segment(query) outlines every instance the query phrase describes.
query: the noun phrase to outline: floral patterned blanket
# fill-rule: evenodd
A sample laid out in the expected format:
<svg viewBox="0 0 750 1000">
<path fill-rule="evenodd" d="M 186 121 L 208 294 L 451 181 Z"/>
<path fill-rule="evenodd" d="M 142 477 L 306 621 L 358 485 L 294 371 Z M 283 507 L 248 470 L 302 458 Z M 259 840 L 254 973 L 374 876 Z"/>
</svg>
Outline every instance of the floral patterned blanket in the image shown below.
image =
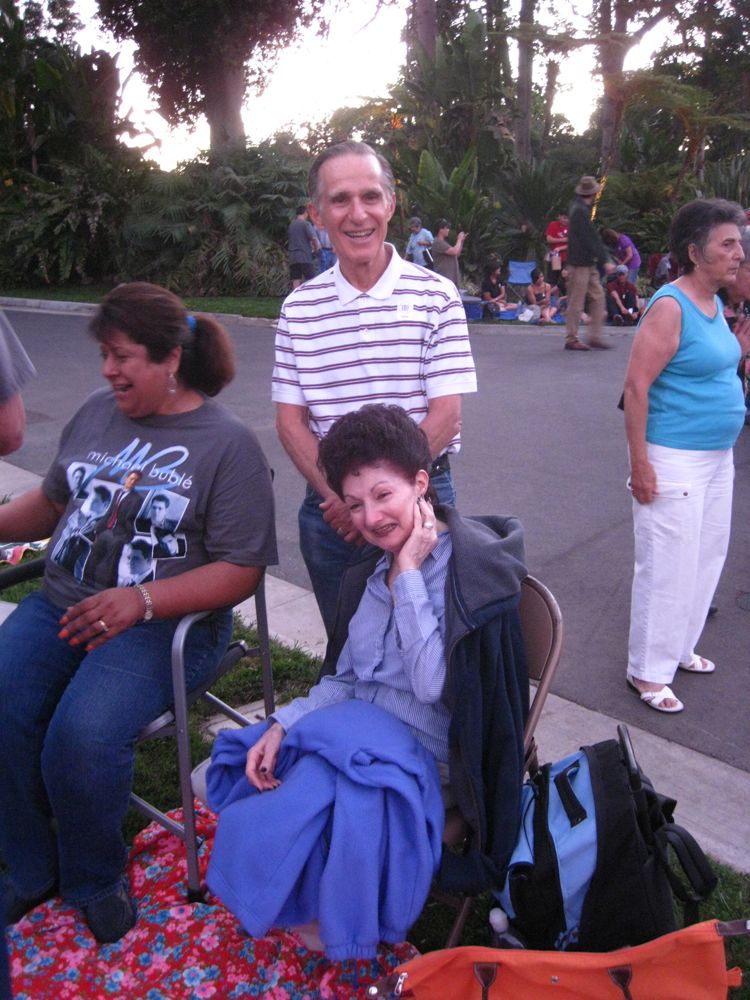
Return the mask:
<svg viewBox="0 0 750 1000">
<path fill-rule="evenodd" d="M 129 859 L 130 889 L 138 904 L 138 919 L 135 928 L 116 944 L 98 946 L 78 911 L 55 899 L 37 908 L 8 932 L 13 989 L 16 1000 L 108 1000 L 114 996 L 131 1000 L 178 1000 L 262 997 L 266 1000 L 357 1000 L 364 997 L 368 985 L 419 953 L 408 943 L 383 948 L 377 959 L 334 963 L 318 953 L 309 951 L 293 932 L 276 928 L 262 939 L 249 939 L 228 909 L 211 896 L 206 903 L 189 905 L 185 900 L 185 855 L 180 841 L 155 823 L 137 836 Z M 205 839 L 201 852 L 201 873 L 204 878 L 215 831 L 215 817 L 204 807 L 197 807 L 198 830 Z"/>
</svg>

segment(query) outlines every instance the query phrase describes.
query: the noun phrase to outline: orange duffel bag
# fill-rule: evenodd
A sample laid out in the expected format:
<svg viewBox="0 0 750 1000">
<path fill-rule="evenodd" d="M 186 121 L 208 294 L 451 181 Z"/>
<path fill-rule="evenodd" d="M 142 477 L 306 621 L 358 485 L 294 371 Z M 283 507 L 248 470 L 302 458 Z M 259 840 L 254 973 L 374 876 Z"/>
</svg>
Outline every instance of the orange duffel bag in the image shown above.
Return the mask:
<svg viewBox="0 0 750 1000">
<path fill-rule="evenodd" d="M 597 1000 L 726 1000 L 729 988 L 741 986 L 742 974 L 740 968 L 726 969 L 724 942 L 725 937 L 750 934 L 750 920 L 723 922 L 709 920 L 674 932 L 637 946 L 606 953 L 543 951 L 468 946 L 431 952 L 401 965 L 389 976 L 369 988 L 365 995 L 370 998 L 402 997 L 417 1000 Z"/>
</svg>

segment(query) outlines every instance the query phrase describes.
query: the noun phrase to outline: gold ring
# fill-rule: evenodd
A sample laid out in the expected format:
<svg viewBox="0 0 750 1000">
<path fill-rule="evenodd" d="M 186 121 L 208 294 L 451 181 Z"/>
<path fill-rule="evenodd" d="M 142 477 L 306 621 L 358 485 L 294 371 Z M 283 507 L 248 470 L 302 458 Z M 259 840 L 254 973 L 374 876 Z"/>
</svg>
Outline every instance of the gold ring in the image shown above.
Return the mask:
<svg viewBox="0 0 750 1000">
<path fill-rule="evenodd" d="M 101 618 L 96 624 L 98 625 L 101 632 L 105 633 L 109 631 L 109 627 L 107 625 Z"/>
<path fill-rule="evenodd" d="M 428 520 L 423 523 L 424 528 L 429 530 L 434 529 L 435 525 L 434 521 Z"/>
</svg>

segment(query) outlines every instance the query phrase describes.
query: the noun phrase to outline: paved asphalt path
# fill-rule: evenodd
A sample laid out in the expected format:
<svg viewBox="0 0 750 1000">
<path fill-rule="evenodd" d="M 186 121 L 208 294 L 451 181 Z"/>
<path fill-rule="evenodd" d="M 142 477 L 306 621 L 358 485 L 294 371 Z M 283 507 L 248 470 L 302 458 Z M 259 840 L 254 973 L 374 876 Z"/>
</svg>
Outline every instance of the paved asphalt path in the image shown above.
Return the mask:
<svg viewBox="0 0 750 1000">
<path fill-rule="evenodd" d="M 460 508 L 464 513 L 514 513 L 525 523 L 529 570 L 549 585 L 561 604 L 566 632 L 563 658 L 554 690 L 563 697 L 750 771 L 750 431 L 743 431 L 735 452 L 737 471 L 733 533 L 730 553 L 717 596 L 719 614 L 708 623 L 698 650 L 718 662 L 717 674 L 703 678 L 679 672 L 675 688 L 687 707 L 680 716 L 663 716 L 641 705 L 624 680 L 632 556 L 632 532 L 622 414 L 616 407 L 633 332 L 609 330 L 613 351 L 583 353 L 562 351 L 562 332 L 526 328 L 474 326 L 471 333 L 481 391 L 464 399 L 463 449 L 453 463 Z M 85 316 L 5 310 L 38 369 L 39 377 L 24 393 L 29 414 L 27 442 L 11 461 L 41 475 L 53 456 L 61 428 L 87 392 L 100 385 L 96 346 L 85 334 Z M 255 429 L 274 469 L 281 565 L 273 572 L 297 585 L 310 586 L 297 547 L 296 515 L 303 483 L 277 442 L 269 386 L 273 357 L 273 326 L 227 317 L 237 348 L 238 378 L 222 395 L 223 400 Z"/>
</svg>

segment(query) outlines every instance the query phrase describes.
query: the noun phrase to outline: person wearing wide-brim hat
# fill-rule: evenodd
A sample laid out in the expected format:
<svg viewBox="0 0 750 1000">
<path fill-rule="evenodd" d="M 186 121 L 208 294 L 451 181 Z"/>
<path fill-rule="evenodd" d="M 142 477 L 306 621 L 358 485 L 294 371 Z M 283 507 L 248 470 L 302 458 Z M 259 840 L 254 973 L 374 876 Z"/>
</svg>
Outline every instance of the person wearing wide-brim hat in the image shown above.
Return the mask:
<svg viewBox="0 0 750 1000">
<path fill-rule="evenodd" d="M 605 349 L 610 346 L 602 337 L 602 332 L 605 314 L 605 297 L 600 278 L 600 267 L 607 271 L 613 269 L 608 253 L 591 219 L 591 211 L 594 199 L 601 187 L 593 176 L 582 176 L 575 189 L 576 197 L 569 210 L 567 268 L 568 309 L 567 307 L 565 349 L 583 351 L 593 348 Z M 591 318 L 590 332 L 587 345 L 578 339 L 578 331 L 581 315 L 588 297 L 589 304 L 587 310 Z"/>
<path fill-rule="evenodd" d="M 601 186 L 593 176 L 582 176 L 574 191 L 577 195 L 585 197 L 594 196 L 600 191 Z"/>
</svg>

